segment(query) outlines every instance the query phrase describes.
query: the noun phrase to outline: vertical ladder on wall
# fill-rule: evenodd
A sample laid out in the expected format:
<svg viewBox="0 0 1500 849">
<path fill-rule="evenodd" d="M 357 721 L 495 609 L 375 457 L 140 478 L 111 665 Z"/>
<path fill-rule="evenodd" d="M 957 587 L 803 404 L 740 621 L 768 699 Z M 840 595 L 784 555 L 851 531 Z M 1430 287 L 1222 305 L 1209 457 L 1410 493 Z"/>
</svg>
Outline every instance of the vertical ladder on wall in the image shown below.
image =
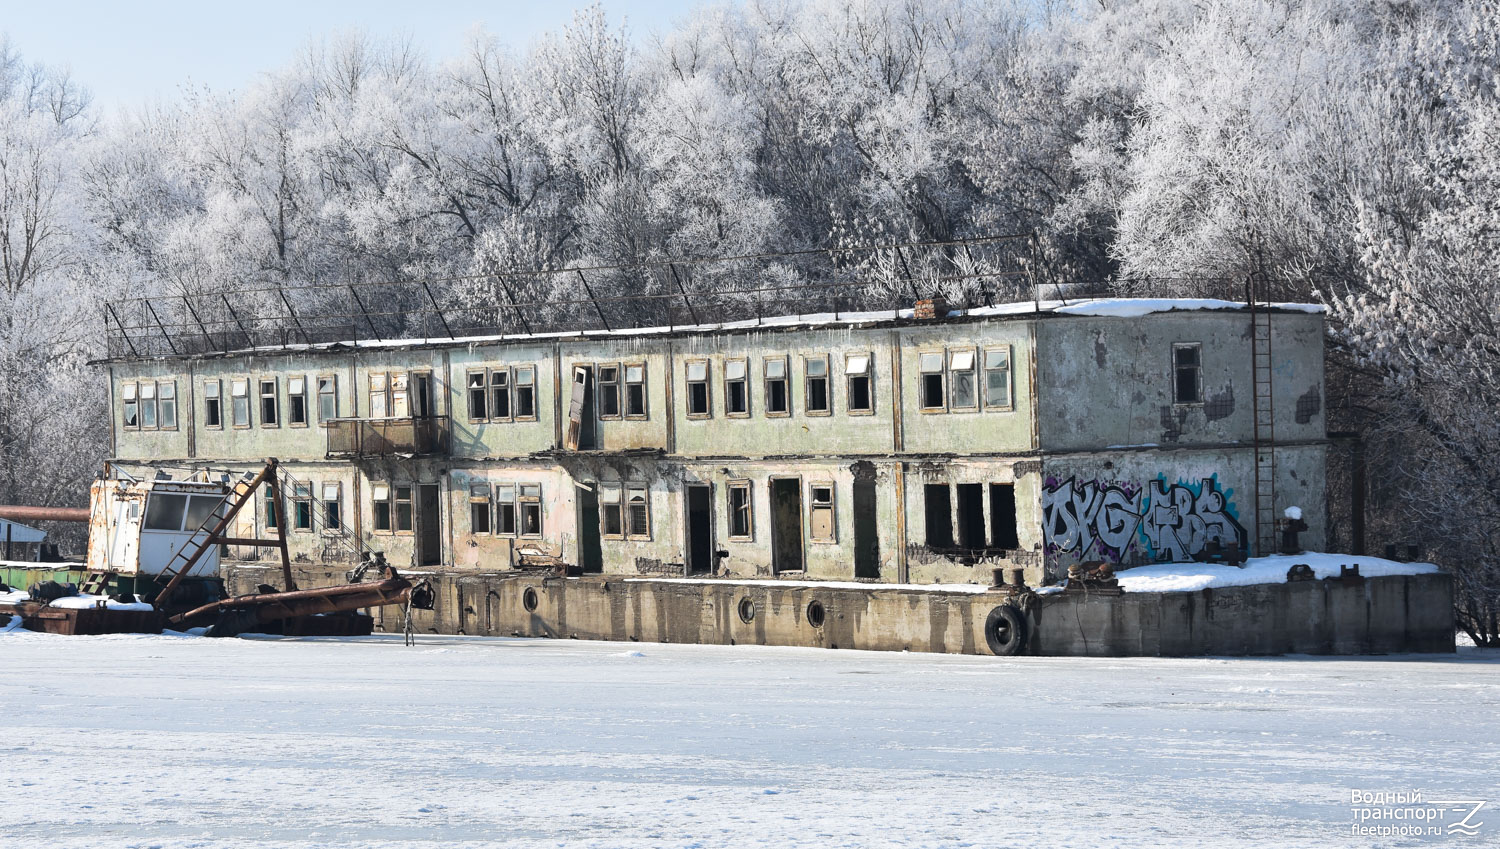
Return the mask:
<svg viewBox="0 0 1500 849">
<path fill-rule="evenodd" d="M 1271 316 L 1266 303 L 1261 302 L 1263 281 L 1257 281 L 1257 275 L 1253 275 L 1246 281 L 1246 298 L 1250 313 L 1253 380 L 1253 442 L 1255 469 L 1256 537 L 1253 554 L 1266 557 L 1276 551 L 1276 536 L 1275 487 L 1276 471 Z"/>
</svg>

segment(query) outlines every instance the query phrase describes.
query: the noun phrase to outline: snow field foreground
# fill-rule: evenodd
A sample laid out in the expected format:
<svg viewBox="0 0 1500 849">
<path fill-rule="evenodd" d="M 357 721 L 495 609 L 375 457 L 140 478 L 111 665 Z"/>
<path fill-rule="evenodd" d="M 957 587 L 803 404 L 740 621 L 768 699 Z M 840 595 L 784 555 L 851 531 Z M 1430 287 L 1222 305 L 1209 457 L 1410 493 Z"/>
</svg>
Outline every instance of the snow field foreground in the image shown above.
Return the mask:
<svg viewBox="0 0 1500 849">
<path fill-rule="evenodd" d="M 1469 648 L 1452 657 L 1236 659 L 999 658 L 795 649 L 425 637 L 412 649 L 393 639 L 210 639 L 175 636 L 64 637 L 13 631 L 0 635 L 0 846 L 25 842 L 58 847 L 574 847 L 964 847 L 1493 845 L 1500 814 L 1476 842 L 1350 837 L 1351 791 L 1422 790 L 1431 798 L 1500 799 L 1500 654 Z"/>
</svg>

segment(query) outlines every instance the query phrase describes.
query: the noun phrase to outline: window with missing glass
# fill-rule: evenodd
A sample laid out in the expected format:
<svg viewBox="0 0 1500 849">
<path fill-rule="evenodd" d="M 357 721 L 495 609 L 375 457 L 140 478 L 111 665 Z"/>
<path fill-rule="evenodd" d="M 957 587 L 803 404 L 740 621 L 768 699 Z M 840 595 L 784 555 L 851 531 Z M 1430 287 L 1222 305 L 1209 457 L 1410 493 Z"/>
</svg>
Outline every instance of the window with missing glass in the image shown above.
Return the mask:
<svg viewBox="0 0 1500 849">
<path fill-rule="evenodd" d="M 288 379 L 287 398 L 287 422 L 290 427 L 305 427 L 308 423 L 308 409 L 306 391 L 306 379 L 302 377 L 293 377 Z"/>
<path fill-rule="evenodd" d="M 263 378 L 258 382 L 260 403 L 259 412 L 262 427 L 278 427 L 280 423 L 278 396 L 278 380 L 274 378 Z"/>
<path fill-rule="evenodd" d="M 391 532 L 394 528 L 390 484 L 378 482 L 371 485 L 371 493 L 374 531 Z"/>
<path fill-rule="evenodd" d="M 618 419 L 621 415 L 620 367 L 616 364 L 601 364 L 597 366 L 596 383 L 598 419 Z"/>
<path fill-rule="evenodd" d="M 541 499 L 541 485 L 533 483 L 523 483 L 518 486 L 518 501 L 520 516 L 520 535 L 524 537 L 538 537 L 542 536 L 543 518 Z"/>
<path fill-rule="evenodd" d="M 804 357 L 805 383 L 805 414 L 811 416 L 831 414 L 831 401 L 829 391 L 829 359 L 827 355 Z"/>
<path fill-rule="evenodd" d="M 514 369 L 515 390 L 514 405 L 514 415 L 517 420 L 535 420 L 537 416 L 536 399 L 536 369 L 532 366 L 521 366 Z"/>
<path fill-rule="evenodd" d="M 749 399 L 747 373 L 747 359 L 731 359 L 724 362 L 724 394 L 725 414 L 729 417 L 749 417 Z"/>
<path fill-rule="evenodd" d="M 944 353 L 940 352 L 924 352 L 919 355 L 919 404 L 923 411 L 940 411 L 946 408 Z"/>
<path fill-rule="evenodd" d="M 342 527 L 342 511 L 341 484 L 337 482 L 324 482 L 321 487 L 321 501 L 323 526 L 326 531 L 339 531 Z"/>
<path fill-rule="evenodd" d="M 489 417 L 488 410 L 487 372 L 483 369 L 468 372 L 466 377 L 467 397 L 467 412 L 469 421 L 474 422 L 486 421 Z"/>
<path fill-rule="evenodd" d="M 751 498 L 752 488 L 750 481 L 731 481 L 726 488 L 728 502 L 729 526 L 729 535 L 731 539 L 748 540 L 753 537 L 753 510 Z"/>
<path fill-rule="evenodd" d="M 222 429 L 223 424 L 221 391 L 222 387 L 221 380 L 214 379 L 203 382 L 204 411 L 203 420 L 205 429 Z"/>
<path fill-rule="evenodd" d="M 275 486 L 267 485 L 263 487 L 264 493 L 264 505 L 263 509 L 264 527 L 269 531 L 277 528 L 279 520 L 279 510 L 276 497 L 277 491 Z"/>
<path fill-rule="evenodd" d="M 783 357 L 766 358 L 763 363 L 764 375 L 764 397 L 765 415 L 774 417 L 790 415 L 790 402 L 787 377 L 787 359 Z"/>
<path fill-rule="evenodd" d="M 492 530 L 492 516 L 491 491 L 488 483 L 481 481 L 471 481 L 469 485 L 469 494 L 471 525 L 471 534 L 490 534 Z"/>
<path fill-rule="evenodd" d="M 506 368 L 496 368 L 489 371 L 490 400 L 489 415 L 490 419 L 500 421 L 509 420 L 512 416 L 512 412 L 510 384 L 510 371 Z"/>
<path fill-rule="evenodd" d="M 517 513 L 516 486 L 512 484 L 498 484 L 495 489 L 495 532 L 500 535 L 515 536 L 518 528 Z"/>
<path fill-rule="evenodd" d="M 626 418 L 634 418 L 643 419 L 648 417 L 648 412 L 646 388 L 646 365 L 642 363 L 628 364 L 624 367 L 625 375 L 626 406 L 625 411 Z"/>
<path fill-rule="evenodd" d="M 599 489 L 601 533 L 605 538 L 616 539 L 624 539 L 625 535 L 624 525 L 623 488 L 617 484 L 601 483 Z"/>
<path fill-rule="evenodd" d="M 1201 374 L 1201 343 L 1175 343 L 1172 348 L 1174 383 L 1174 403 L 1180 405 L 1202 403 Z"/>
<path fill-rule="evenodd" d="M 984 378 L 985 408 L 991 410 L 1003 410 L 1012 408 L 1012 384 L 1011 351 L 1010 345 L 1002 347 L 986 349 L 984 353 Z"/>
<path fill-rule="evenodd" d="M 949 372 L 950 410 L 969 410 L 977 408 L 976 358 L 974 349 L 964 348 L 949 351 L 948 356 Z"/>
<path fill-rule="evenodd" d="M 296 483 L 293 488 L 293 529 L 297 531 L 308 531 L 312 529 L 313 519 L 312 485 L 307 483 Z"/>
<path fill-rule="evenodd" d="M 709 373 L 710 369 L 708 360 L 690 360 L 685 363 L 686 383 L 686 414 L 688 418 L 711 418 Z"/>
<path fill-rule="evenodd" d="M 872 375 L 872 356 L 866 353 L 848 355 L 845 360 L 846 390 L 846 411 L 852 415 L 869 414 L 873 412 Z"/>
<path fill-rule="evenodd" d="M 126 382 L 121 385 L 122 403 L 122 424 L 125 429 L 135 429 L 140 427 L 140 415 L 139 384 L 135 382 Z"/>
</svg>

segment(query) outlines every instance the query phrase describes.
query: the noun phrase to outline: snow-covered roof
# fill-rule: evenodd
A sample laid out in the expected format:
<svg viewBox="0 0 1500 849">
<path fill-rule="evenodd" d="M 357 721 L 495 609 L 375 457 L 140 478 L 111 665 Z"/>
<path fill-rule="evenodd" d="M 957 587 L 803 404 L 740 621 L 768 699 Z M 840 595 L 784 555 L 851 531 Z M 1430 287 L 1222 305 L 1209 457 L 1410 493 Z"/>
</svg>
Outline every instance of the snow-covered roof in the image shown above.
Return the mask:
<svg viewBox="0 0 1500 849">
<path fill-rule="evenodd" d="M 394 349 L 568 339 L 622 338 L 718 332 L 848 326 L 916 321 L 913 308 L 888 310 L 827 312 L 774 316 L 731 321 L 632 328 L 571 330 L 448 337 L 373 339 L 251 347 L 227 352 L 229 356 L 251 354 L 319 351 L 345 349 Z M 1248 309 L 1246 303 L 1214 299 L 1128 298 L 1098 298 L 1094 299 L 1025 301 L 948 311 L 947 320 L 1002 318 L 1022 318 L 1041 315 L 1134 318 L 1157 313 Z M 1261 308 L 1321 315 L 1328 310 L 1324 305 L 1304 303 L 1272 303 Z M 218 352 L 201 356 L 225 356 Z"/>
<path fill-rule="evenodd" d="M 46 532 L 21 524 L 0 518 L 0 546 L 6 541 L 8 533 L 10 541 L 17 543 L 40 543 L 45 541 L 47 536 Z"/>
</svg>

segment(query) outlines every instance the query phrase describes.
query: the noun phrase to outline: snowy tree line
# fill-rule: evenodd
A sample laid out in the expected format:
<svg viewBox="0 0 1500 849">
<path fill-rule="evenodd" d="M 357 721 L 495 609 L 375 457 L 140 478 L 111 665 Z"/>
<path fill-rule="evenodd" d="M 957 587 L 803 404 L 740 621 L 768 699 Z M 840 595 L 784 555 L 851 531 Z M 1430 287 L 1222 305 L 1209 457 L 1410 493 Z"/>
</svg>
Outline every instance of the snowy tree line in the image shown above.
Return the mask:
<svg viewBox="0 0 1500 849">
<path fill-rule="evenodd" d="M 597 7 L 522 51 L 478 32 L 461 56 L 437 58 L 355 34 L 328 37 L 240 92 L 186 91 L 174 100 L 108 119 L 90 105 L 85 84 L 0 45 L 0 270 L 6 290 L 0 348 L 0 502 L 79 503 L 108 445 L 100 378 L 83 363 L 102 352 L 104 300 L 260 288 L 272 291 L 365 280 L 434 279 L 448 303 L 494 303 L 499 271 L 608 265 L 666 257 L 745 255 L 1023 232 L 1036 237 L 1008 261 L 1038 280 L 1130 293 L 1239 296 L 1247 274 L 1264 275 L 1277 299 L 1319 299 L 1331 305 L 1330 429 L 1361 433 L 1373 469 L 1371 541 L 1414 542 L 1456 567 L 1478 632 L 1500 630 L 1500 453 L 1493 451 L 1500 403 L 1496 234 L 1500 232 L 1500 12 L 1491 0 L 1100 0 L 1069 2 L 769 0 L 702 9 L 672 30 L 642 39 Z M 695 286 L 726 289 L 808 279 L 803 264 L 775 261 L 700 268 Z M 914 272 L 867 261 L 860 274 L 947 276 L 950 296 L 976 296 L 965 255 L 946 252 Z M 575 277 L 509 277 L 509 297 L 540 301 L 580 298 Z M 622 271 L 590 279 L 603 296 L 659 285 Z"/>
</svg>

